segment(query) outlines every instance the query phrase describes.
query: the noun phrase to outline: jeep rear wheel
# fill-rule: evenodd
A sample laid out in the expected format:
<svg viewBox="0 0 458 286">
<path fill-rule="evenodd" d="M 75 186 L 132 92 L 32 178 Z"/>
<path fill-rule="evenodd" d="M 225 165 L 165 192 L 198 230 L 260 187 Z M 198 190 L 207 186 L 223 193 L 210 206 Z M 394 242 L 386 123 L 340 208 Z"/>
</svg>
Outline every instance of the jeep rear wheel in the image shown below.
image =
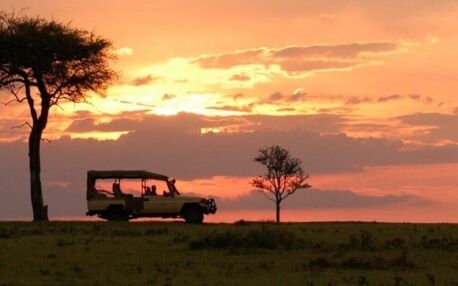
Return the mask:
<svg viewBox="0 0 458 286">
<path fill-rule="evenodd" d="M 127 221 L 129 220 L 129 216 L 127 214 L 118 212 L 114 212 L 112 213 L 108 213 L 110 214 L 106 215 L 106 219 L 109 221 Z"/>
<path fill-rule="evenodd" d="M 199 224 L 203 222 L 203 218 L 204 218 L 203 212 L 201 208 L 197 206 L 190 206 L 184 210 L 184 212 L 183 216 L 186 222 L 186 223 L 190 223 Z"/>
<path fill-rule="evenodd" d="M 109 221 L 128 221 L 129 219 L 129 215 L 125 212 L 123 208 L 119 206 L 110 206 L 100 217 Z"/>
</svg>

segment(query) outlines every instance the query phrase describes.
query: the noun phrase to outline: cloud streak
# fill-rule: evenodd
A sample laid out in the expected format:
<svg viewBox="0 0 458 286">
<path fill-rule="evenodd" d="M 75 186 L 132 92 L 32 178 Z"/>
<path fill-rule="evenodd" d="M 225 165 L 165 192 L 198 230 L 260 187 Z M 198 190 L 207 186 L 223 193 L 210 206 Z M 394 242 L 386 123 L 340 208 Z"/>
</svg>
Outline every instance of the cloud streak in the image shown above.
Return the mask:
<svg viewBox="0 0 458 286">
<path fill-rule="evenodd" d="M 311 73 L 323 71 L 336 71 L 347 70 L 362 66 L 379 63 L 381 56 L 400 52 L 405 50 L 402 45 L 394 42 L 372 42 L 368 43 L 355 43 L 335 45 L 292 46 L 281 48 L 269 48 L 265 47 L 238 51 L 217 55 L 205 55 L 194 59 L 193 62 L 205 69 L 228 69 L 243 66 L 263 66 L 266 68 L 277 66 L 281 72 L 288 76 L 304 76 Z"/>
</svg>

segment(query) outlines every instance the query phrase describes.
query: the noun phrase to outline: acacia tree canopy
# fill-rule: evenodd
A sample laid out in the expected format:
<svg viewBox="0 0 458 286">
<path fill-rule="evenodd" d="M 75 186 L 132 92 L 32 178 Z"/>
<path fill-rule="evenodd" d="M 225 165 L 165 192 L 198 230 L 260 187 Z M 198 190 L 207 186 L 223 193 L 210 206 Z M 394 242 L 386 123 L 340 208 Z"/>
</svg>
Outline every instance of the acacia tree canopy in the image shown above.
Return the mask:
<svg viewBox="0 0 458 286">
<path fill-rule="evenodd" d="M 306 181 L 309 177 L 309 175 L 304 173 L 301 160 L 292 157 L 289 151 L 277 145 L 272 145 L 259 149 L 258 154 L 253 160 L 263 165 L 266 169 L 266 173 L 251 180 L 251 185 L 266 196 L 266 198 L 276 203 L 276 221 L 280 223 L 280 208 L 281 202 L 294 193 L 299 189 L 309 188 L 311 186 Z"/>
<path fill-rule="evenodd" d="M 29 164 L 31 184 L 31 195 L 34 220 L 47 220 L 47 206 L 43 205 L 40 174 L 41 170 L 40 155 L 40 142 L 48 121 L 49 112 L 52 106 L 57 105 L 63 100 L 74 102 L 85 101 L 91 92 L 104 95 L 107 88 L 116 78 L 116 73 L 110 68 L 109 63 L 114 58 L 110 52 L 112 46 L 111 42 L 90 32 L 74 28 L 69 25 L 38 17 L 31 17 L 0 12 L 0 89 L 7 89 L 13 97 L 6 101 L 6 105 L 16 102 L 27 102 L 32 120 L 26 124 L 31 128 L 29 139 Z"/>
<path fill-rule="evenodd" d="M 38 89 L 40 96 L 49 96 L 51 106 L 57 104 L 59 100 L 64 99 L 76 102 L 84 100 L 89 90 L 102 95 L 117 74 L 109 67 L 109 60 L 113 58 L 110 49 L 112 45 L 110 41 L 83 30 L 73 28 L 69 25 L 36 17 L 18 16 L 0 13 L 0 87 L 7 88 L 17 95 L 25 85 Z"/>
</svg>

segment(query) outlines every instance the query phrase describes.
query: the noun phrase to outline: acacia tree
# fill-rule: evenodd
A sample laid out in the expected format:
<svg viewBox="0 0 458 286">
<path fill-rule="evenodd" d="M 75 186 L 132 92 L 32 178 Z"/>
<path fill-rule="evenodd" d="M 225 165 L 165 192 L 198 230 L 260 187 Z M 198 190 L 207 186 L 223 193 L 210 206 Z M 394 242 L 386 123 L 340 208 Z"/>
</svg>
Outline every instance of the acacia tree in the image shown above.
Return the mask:
<svg viewBox="0 0 458 286">
<path fill-rule="evenodd" d="M 31 200 L 34 221 L 48 220 L 47 207 L 43 202 L 41 182 L 40 144 L 42 139 L 43 132 L 47 126 L 49 113 L 52 107 L 57 105 L 62 101 L 81 102 L 86 100 L 89 92 L 103 95 L 110 83 L 116 78 L 116 73 L 109 67 L 109 61 L 114 58 L 110 52 L 112 46 L 111 42 L 90 32 L 74 28 L 67 24 L 38 17 L 31 17 L 0 12 L 0 88 L 9 91 L 10 100 L 5 101 L 5 105 L 16 102 L 21 103 L 25 102 L 30 112 L 31 121 L 24 124 L 30 127 L 28 140 Z"/>
<path fill-rule="evenodd" d="M 251 180 L 251 185 L 264 194 L 266 198 L 274 202 L 276 206 L 276 222 L 280 223 L 280 208 L 281 202 L 294 193 L 299 189 L 303 189 L 311 187 L 306 181 L 310 175 L 304 174 L 302 167 L 302 163 L 300 159 L 291 157 L 289 151 L 277 145 L 272 145 L 259 149 L 258 154 L 254 159 L 255 162 L 258 162 L 266 168 L 266 173 Z"/>
</svg>

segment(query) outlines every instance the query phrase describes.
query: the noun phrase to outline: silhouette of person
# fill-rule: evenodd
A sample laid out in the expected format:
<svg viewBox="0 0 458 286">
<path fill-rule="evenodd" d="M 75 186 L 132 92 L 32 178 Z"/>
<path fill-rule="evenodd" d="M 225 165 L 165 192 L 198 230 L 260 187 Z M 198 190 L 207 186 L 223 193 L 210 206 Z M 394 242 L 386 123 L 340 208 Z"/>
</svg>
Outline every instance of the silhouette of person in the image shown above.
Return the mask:
<svg viewBox="0 0 458 286">
<path fill-rule="evenodd" d="M 145 189 L 145 195 L 151 195 L 152 193 L 151 188 L 148 186 L 146 186 Z"/>
<path fill-rule="evenodd" d="M 176 187 L 175 185 L 175 181 L 176 183 L 175 179 L 171 179 L 173 180 L 170 180 L 170 185 L 169 185 L 171 193 L 175 194 L 180 195 L 180 193 Z"/>
<path fill-rule="evenodd" d="M 122 196 L 123 194 L 120 188 L 120 184 L 115 183 L 114 182 L 112 186 L 113 194 L 116 196 Z"/>
</svg>

